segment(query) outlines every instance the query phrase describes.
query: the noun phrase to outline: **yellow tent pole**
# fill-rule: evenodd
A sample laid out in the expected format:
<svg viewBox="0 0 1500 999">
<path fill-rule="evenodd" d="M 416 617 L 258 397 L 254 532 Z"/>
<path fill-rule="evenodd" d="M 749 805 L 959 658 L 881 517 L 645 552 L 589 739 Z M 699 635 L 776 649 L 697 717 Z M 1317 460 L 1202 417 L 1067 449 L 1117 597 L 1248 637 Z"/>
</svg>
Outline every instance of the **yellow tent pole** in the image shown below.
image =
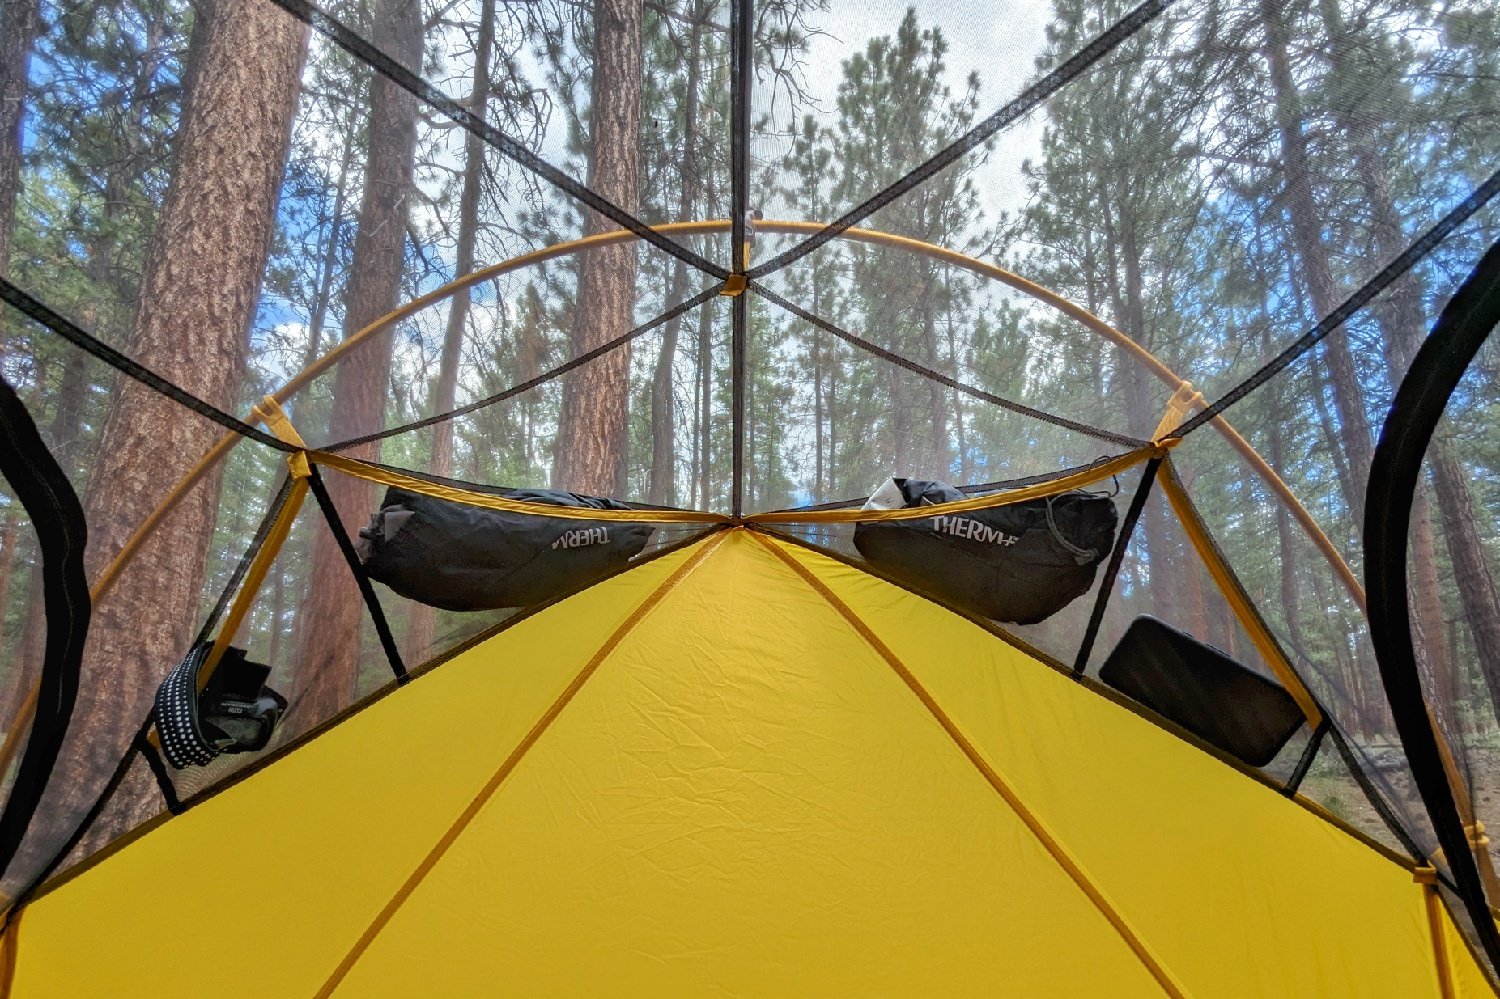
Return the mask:
<svg viewBox="0 0 1500 999">
<path fill-rule="evenodd" d="M 962 253 L 917 240 L 869 229 L 851 228 L 838 235 L 844 240 L 899 248 L 954 265 L 976 275 L 996 280 L 1072 318 L 1086 328 L 1122 348 L 1177 393 L 1190 385 L 1144 347 L 1070 300 L 1005 269 Z M 623 228 L 568 241 L 476 270 L 409 302 L 351 334 L 267 397 L 276 404 L 283 404 L 354 349 L 388 327 L 479 282 L 540 263 L 635 238 L 635 234 Z M 97 604 L 112 588 L 145 541 L 179 503 L 241 439 L 231 432 L 221 439 L 193 466 L 137 528 L 96 578 L 91 589 L 91 601 Z M 1287 485 L 1251 445 L 1220 416 L 1211 423 L 1277 494 L 1330 565 L 1359 607 L 1364 610 L 1364 593 L 1354 572 Z M 0 750 L 0 771 L 9 765 L 35 705 L 35 690 L 14 718 Z M 688 236 L 721 233 L 732 228 L 728 219 L 671 223 L 652 227 L 663 234 Z M 799 234 L 821 231 L 826 225 L 811 221 L 756 220 L 758 232 Z"/>
<path fill-rule="evenodd" d="M 11 723 L 0 746 L 0 775 L 8 770 L 13 757 L 18 748 L 22 734 L 28 730 L 38 702 L 40 682 L 39 678 L 31 687 L 26 697 L 17 710 L 16 716 Z M 4 911 L 5 905 L 0 903 L 0 911 Z"/>
<path fill-rule="evenodd" d="M 1455 993 L 1442 920 L 1442 903 L 1436 887 L 1436 869 L 1430 865 L 1413 870 L 1413 879 L 1423 893 L 1424 903 L 1439 989 L 1440 999 L 1455 999 Z"/>
<path fill-rule="evenodd" d="M 1176 392 L 1190 386 L 1148 350 L 1091 313 L 1058 294 L 1006 270 L 962 253 L 910 238 L 867 229 L 851 228 L 840 234 L 841 239 L 904 249 L 1000 282 L 1067 315 L 1091 331 L 1120 346 Z M 413 300 L 355 332 L 271 394 L 271 401 L 284 403 L 372 335 L 481 281 L 544 262 L 638 237 L 623 228 L 568 241 L 481 268 Z M 1290 509 L 1295 518 L 1335 570 L 1360 607 L 1364 607 L 1363 589 L 1335 547 L 1277 473 L 1263 460 L 1257 451 L 1220 416 L 1211 421 L 1227 442 L 1249 462 Z M 232 433 L 219 441 L 169 493 L 160 506 L 144 520 L 95 582 L 93 598 L 96 602 L 110 589 L 145 537 L 208 471 L 237 443 L 238 437 Z M 668 223 L 653 228 L 666 235 L 700 235 L 726 232 L 732 227 L 729 219 Z M 757 232 L 798 234 L 821 231 L 825 224 L 805 221 L 756 220 Z"/>
<path fill-rule="evenodd" d="M 262 584 L 285 542 L 308 491 L 308 479 L 305 473 L 296 477 L 285 502 L 263 544 L 253 560 L 234 602 L 224 620 L 198 673 L 197 685 L 200 692 L 204 689 L 259 593 Z"/>
<path fill-rule="evenodd" d="M 1310 726 L 1314 729 L 1323 721 L 1321 710 L 1263 621 L 1248 596 L 1221 557 L 1206 527 L 1178 478 L 1169 457 L 1164 463 L 1158 481 L 1198 555 L 1237 618 L 1266 662 L 1302 710 Z"/>
<path fill-rule="evenodd" d="M 1451 745 L 1430 708 L 1427 712 L 1428 722 L 1434 734 L 1445 775 L 1454 795 L 1456 806 L 1492 908 L 1500 898 L 1500 882 L 1489 851 L 1489 840 L 1483 823 L 1476 816 L 1470 791 L 1458 767 Z"/>
<path fill-rule="evenodd" d="M 851 241 L 896 247 L 951 264 L 974 274 L 996 280 L 1060 312 L 1123 349 L 1175 392 L 1192 386 L 1153 354 L 1130 337 L 1066 298 L 1005 269 L 962 253 L 913 239 L 870 230 L 851 228 L 837 237 Z M 1260 455 L 1223 417 L 1219 415 L 1210 422 L 1232 448 L 1245 458 L 1288 507 L 1297 521 L 1334 569 L 1340 580 L 1363 612 L 1365 606 L 1364 589 L 1337 549 L 1288 486 Z M 799 233 L 820 231 L 824 224 L 807 222 L 757 221 L 757 231 Z"/>
<path fill-rule="evenodd" d="M 638 237 L 628 230 L 615 230 L 566 242 L 506 260 L 472 272 L 408 302 L 351 334 L 266 397 L 278 405 L 284 404 L 354 349 L 385 329 L 482 281 L 554 259 Z M 90 597 L 95 604 L 109 591 L 122 571 L 135 556 L 144 539 L 186 495 L 242 438 L 230 432 L 219 440 L 170 491 L 160 504 L 137 528 L 96 580 Z M 659 232 L 670 235 L 692 235 L 718 232 L 730 228 L 727 219 L 677 223 L 653 227 Z M 260 420 L 258 408 L 250 414 L 253 419 Z"/>
</svg>

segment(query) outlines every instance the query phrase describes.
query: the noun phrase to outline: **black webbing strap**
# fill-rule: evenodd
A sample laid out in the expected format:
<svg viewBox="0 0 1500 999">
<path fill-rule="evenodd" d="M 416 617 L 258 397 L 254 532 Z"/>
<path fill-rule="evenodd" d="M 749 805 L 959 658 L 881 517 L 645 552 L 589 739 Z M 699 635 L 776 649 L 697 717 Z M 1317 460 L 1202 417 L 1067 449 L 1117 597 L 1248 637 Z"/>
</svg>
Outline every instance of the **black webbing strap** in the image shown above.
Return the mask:
<svg viewBox="0 0 1500 999">
<path fill-rule="evenodd" d="M 242 582 L 252 562 L 264 544 L 291 491 L 292 479 L 288 476 L 283 476 L 279 490 L 269 506 L 265 515 L 247 549 L 232 573 L 218 600 L 205 621 L 194 643 L 195 647 L 210 642 L 214 631 Z"/>
<path fill-rule="evenodd" d="M 1392 792 L 1389 798 L 1370 781 L 1369 772 L 1378 774 L 1378 770 L 1351 745 L 1341 730 L 1335 725 L 1330 725 L 1328 736 L 1353 780 L 1360 789 L 1386 828 L 1413 860 L 1425 862 L 1427 858 L 1427 851 L 1416 842 L 1390 804 L 1396 797 Z M 1324 717 L 1328 718 L 1327 712 L 1323 711 Z"/>
<path fill-rule="evenodd" d="M 1147 461 L 1119 532 L 1097 594 L 1075 661 L 1072 674 L 1075 679 L 1080 678 L 1084 673 L 1101 627 L 1106 608 L 1127 549 L 1132 539 L 1162 460 L 1158 457 Z"/>
<path fill-rule="evenodd" d="M 337 443 L 321 449 L 332 452 L 337 452 L 431 426 L 466 415 L 499 403 L 536 388 L 589 363 L 625 345 L 716 297 L 724 284 L 720 283 L 701 292 L 696 296 L 677 305 L 647 322 L 562 364 L 495 394 L 460 407 L 397 427 Z"/>
<path fill-rule="evenodd" d="M 316 465 L 310 465 L 309 487 L 323 513 L 356 582 L 372 619 L 377 635 L 398 683 L 405 683 L 409 676 L 377 596 L 323 481 Z"/>
<path fill-rule="evenodd" d="M 142 739 L 139 750 L 152 773 L 168 810 L 173 815 L 182 815 L 186 808 L 178 796 L 176 790 L 161 754 L 148 740 Z"/>
<path fill-rule="evenodd" d="M 731 380 L 732 436 L 731 461 L 732 467 L 731 516 L 737 520 L 743 515 L 745 416 L 745 382 L 744 375 L 748 319 L 746 295 L 742 293 L 733 299 L 731 305 L 732 327 L 732 360 L 733 372 Z"/>
<path fill-rule="evenodd" d="M 79 347 L 104 363 L 204 417 L 234 432 L 281 451 L 290 452 L 297 448 L 244 422 L 190 393 L 89 334 L 43 303 L 4 278 L 0 278 L 0 299 L 41 325 Z"/>
<path fill-rule="evenodd" d="M 1135 449 L 1147 446 L 1149 442 L 1058 416 L 1002 397 L 959 381 L 847 331 L 797 305 L 753 280 L 749 286 L 755 293 L 795 316 L 859 348 L 913 373 L 980 400 L 1012 412 L 1097 439 Z"/>
<path fill-rule="evenodd" d="M 30 520 L 39 549 L 46 624 L 44 649 L 29 736 L 0 819 L 0 875 L 4 874 L 18 851 L 53 771 L 72 717 L 91 614 L 90 596 L 84 564 L 87 529 L 83 509 L 64 471 L 52 456 L 25 407 L 9 383 L 0 377 L 0 473 Z"/>
<path fill-rule="evenodd" d="M 1330 728 L 1330 723 L 1326 714 L 1318 726 L 1314 729 L 1282 791 L 1285 796 L 1292 797 L 1296 795 L 1312 764 L 1322 743 Z"/>
<path fill-rule="evenodd" d="M 1455 230 L 1500 193 L 1500 170 L 1497 170 L 1467 197 L 1418 238 L 1402 253 L 1302 336 L 1240 384 L 1172 432 L 1171 436 L 1184 436 L 1223 412 L 1290 365 L 1320 341 L 1325 338 L 1428 255 Z"/>
<path fill-rule="evenodd" d="M 535 174 L 598 213 L 676 258 L 720 279 L 728 277 L 728 271 L 674 240 L 655 231 L 628 212 L 571 177 L 533 152 L 522 142 L 504 133 L 401 65 L 386 53 L 324 10 L 306 0 L 269 0 L 291 15 L 306 24 L 441 115 L 479 138 L 502 155 Z"/>
<path fill-rule="evenodd" d="M 1449 401 L 1470 364 L 1500 320 L 1500 244 L 1493 245 L 1446 306 L 1431 333 L 1419 349 L 1394 397 L 1374 453 L 1365 501 L 1365 578 L 1372 643 L 1393 717 L 1416 784 L 1456 884 L 1457 891 L 1474 923 L 1480 943 L 1493 966 L 1500 969 L 1500 935 L 1490 911 L 1471 844 L 1443 764 L 1442 754 L 1416 662 L 1408 601 L 1408 548 L 1412 506 L 1422 474 L 1425 454 Z"/>
<path fill-rule="evenodd" d="M 1146 0 L 1083 48 L 957 140 L 898 180 L 851 210 L 812 236 L 748 271 L 750 278 L 761 278 L 808 254 L 924 182 L 1023 117 L 1168 8 L 1176 0 Z"/>
<path fill-rule="evenodd" d="M 731 0 L 730 41 L 730 93 L 731 257 L 733 274 L 743 274 L 749 266 L 749 164 L 751 73 L 753 66 L 753 0 Z M 748 415 L 745 411 L 748 343 L 748 305 L 742 286 L 731 302 L 731 409 L 732 413 L 731 476 L 731 513 L 736 520 L 742 516 L 744 503 L 744 447 Z"/>
</svg>

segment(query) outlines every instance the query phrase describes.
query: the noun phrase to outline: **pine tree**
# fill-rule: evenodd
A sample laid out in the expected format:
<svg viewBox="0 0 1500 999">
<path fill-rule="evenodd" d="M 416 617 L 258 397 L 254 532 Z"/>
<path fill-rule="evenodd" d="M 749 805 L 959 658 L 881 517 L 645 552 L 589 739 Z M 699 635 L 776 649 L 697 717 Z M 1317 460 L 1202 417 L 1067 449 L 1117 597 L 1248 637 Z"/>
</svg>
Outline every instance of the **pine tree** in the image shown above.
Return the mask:
<svg viewBox="0 0 1500 999">
<path fill-rule="evenodd" d="M 372 74 L 369 107 L 369 138 L 362 199 L 345 308 L 345 335 L 352 334 L 395 308 L 400 290 L 413 181 L 417 118 L 415 99 L 383 76 Z M 353 577 L 334 536 L 321 530 L 314 545 L 308 593 L 299 612 L 301 640 L 295 676 L 299 724 L 307 727 L 331 716 L 356 697 L 363 605 Z M 391 372 L 393 330 L 377 334 L 337 367 L 328 435 L 333 440 L 348 439 L 380 429 L 384 424 Z M 372 40 L 408 68 L 418 69 L 422 51 L 422 24 L 419 0 L 381 0 L 375 11 Z M 346 530 L 355 531 L 368 520 L 374 496 L 373 486 L 362 480 L 336 476 L 328 480 L 328 490 Z M 375 459 L 377 444 L 350 450 L 351 457 Z"/>
<path fill-rule="evenodd" d="M 594 11 L 592 87 L 589 111 L 589 187 L 627 211 L 637 210 L 640 167 L 639 149 L 642 72 L 642 0 L 600 0 Z M 628 422 L 628 392 L 629 348 L 623 348 L 569 374 L 564 381 L 552 477 L 554 487 L 601 494 L 617 493 L 623 483 Z M 629 329 L 633 324 L 638 247 L 631 241 L 589 251 L 581 260 L 571 336 L 574 355 L 581 354 Z M 604 232 L 613 225 L 594 212 L 587 213 L 585 234 Z"/>
<path fill-rule="evenodd" d="M 135 358 L 202 398 L 235 399 L 271 234 L 307 35 L 307 28 L 272 7 L 219 5 L 193 30 L 193 56 L 201 65 L 176 148 L 172 178 L 150 254 L 130 338 Z M 161 531 L 111 594 L 94 608 L 82 686 L 74 716 L 74 730 L 88 735 L 68 742 L 59 766 L 67 776 L 68 802 L 57 814 L 74 816 L 94 795 L 146 711 L 157 681 L 182 654 L 192 633 L 219 493 L 219 478 L 210 475 L 179 507 L 168 531 Z M 91 575 L 97 575 L 139 521 L 160 502 L 167 487 L 219 437 L 219 429 L 133 381 L 122 385 L 106 424 L 84 504 L 90 528 L 88 559 Z M 141 800 L 116 819 L 134 824 L 153 806 Z M 118 831 L 117 827 L 97 829 L 96 839 Z"/>
</svg>

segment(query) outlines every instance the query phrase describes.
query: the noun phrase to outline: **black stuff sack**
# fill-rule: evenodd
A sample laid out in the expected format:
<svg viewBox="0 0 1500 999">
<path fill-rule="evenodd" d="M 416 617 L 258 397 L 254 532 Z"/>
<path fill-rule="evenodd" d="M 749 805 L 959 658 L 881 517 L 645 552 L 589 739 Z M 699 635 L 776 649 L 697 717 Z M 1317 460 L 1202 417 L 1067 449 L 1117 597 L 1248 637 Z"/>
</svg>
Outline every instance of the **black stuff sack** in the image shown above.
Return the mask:
<svg viewBox="0 0 1500 999">
<path fill-rule="evenodd" d="M 367 574 L 400 595 L 434 607 L 454 611 L 475 611 L 534 606 L 623 570 L 645 548 L 655 528 L 647 523 L 550 517 L 476 507 L 390 487 L 370 526 L 361 530 L 357 548 Z M 553 490 L 503 490 L 496 495 L 527 502 L 599 510 L 630 510 L 618 501 Z"/>
<path fill-rule="evenodd" d="M 1075 491 L 1030 501 L 921 519 L 858 522 L 852 540 L 863 557 L 898 582 L 981 616 L 1026 625 L 1044 620 L 1091 589 L 1098 567 L 1111 550 L 1117 526 L 1117 511 L 1111 496 Z M 970 498 L 948 483 L 895 477 L 871 498 L 873 503 L 886 496 L 885 508 L 920 507 Z"/>
</svg>

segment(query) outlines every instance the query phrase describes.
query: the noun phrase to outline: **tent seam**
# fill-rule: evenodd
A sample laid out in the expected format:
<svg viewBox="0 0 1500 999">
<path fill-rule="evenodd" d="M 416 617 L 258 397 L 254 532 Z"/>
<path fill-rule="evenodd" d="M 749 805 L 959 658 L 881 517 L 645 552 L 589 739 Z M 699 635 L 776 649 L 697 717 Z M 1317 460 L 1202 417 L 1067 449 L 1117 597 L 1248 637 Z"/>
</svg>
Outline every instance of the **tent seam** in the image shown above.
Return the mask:
<svg viewBox="0 0 1500 999">
<path fill-rule="evenodd" d="M 710 540 L 648 594 L 602 644 L 510 753 L 374 918 L 315 994 L 316 999 L 326 999 L 331 996 L 389 922 L 499 789 L 525 756 L 603 663 L 646 616 L 721 545 L 726 535 L 722 532 Z"/>
<path fill-rule="evenodd" d="M 1167 995 L 1183 999 L 1189 995 L 1129 925 L 1100 888 L 1038 817 L 1029 810 L 1016 792 L 989 763 L 903 662 L 830 588 L 773 542 L 756 531 L 752 536 L 823 599 L 845 622 L 898 676 L 1001 799 L 1008 805 L 1040 844 L 1109 923 Z"/>
</svg>

